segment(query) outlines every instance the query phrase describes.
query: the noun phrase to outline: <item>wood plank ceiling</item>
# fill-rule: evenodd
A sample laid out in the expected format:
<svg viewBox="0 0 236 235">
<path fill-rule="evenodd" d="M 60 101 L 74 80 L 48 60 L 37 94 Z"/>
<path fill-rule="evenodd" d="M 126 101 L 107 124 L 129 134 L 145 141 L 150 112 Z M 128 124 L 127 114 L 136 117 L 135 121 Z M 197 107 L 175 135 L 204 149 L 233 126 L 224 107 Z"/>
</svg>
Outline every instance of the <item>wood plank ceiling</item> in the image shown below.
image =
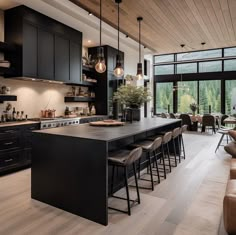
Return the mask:
<svg viewBox="0 0 236 235">
<path fill-rule="evenodd" d="M 123 0 L 120 6 L 120 28 L 123 33 L 138 41 L 138 23 L 136 18 L 141 15 L 144 19 L 142 23 L 142 41 L 145 46 L 160 54 L 182 51 L 179 44 L 186 44 L 185 51 L 236 46 L 236 0 Z M 114 27 L 117 27 L 117 5 L 114 0 L 103 0 L 103 20 Z M 95 16 L 99 16 L 99 0 L 69 0 L 88 11 L 92 12 Z M 206 42 L 203 49 L 201 42 Z"/>
</svg>

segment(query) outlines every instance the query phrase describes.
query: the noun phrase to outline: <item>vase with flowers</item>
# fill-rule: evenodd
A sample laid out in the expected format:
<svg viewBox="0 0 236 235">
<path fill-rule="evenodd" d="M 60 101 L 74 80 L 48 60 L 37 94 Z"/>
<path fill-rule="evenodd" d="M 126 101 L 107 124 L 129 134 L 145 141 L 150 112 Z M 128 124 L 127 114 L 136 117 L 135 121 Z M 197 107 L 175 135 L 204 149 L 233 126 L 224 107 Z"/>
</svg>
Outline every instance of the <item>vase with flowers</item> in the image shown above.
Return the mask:
<svg viewBox="0 0 236 235">
<path fill-rule="evenodd" d="M 191 103 L 190 106 L 190 108 L 193 114 L 194 117 L 195 115 L 196 110 L 197 112 L 198 105 L 195 103 Z"/>
</svg>

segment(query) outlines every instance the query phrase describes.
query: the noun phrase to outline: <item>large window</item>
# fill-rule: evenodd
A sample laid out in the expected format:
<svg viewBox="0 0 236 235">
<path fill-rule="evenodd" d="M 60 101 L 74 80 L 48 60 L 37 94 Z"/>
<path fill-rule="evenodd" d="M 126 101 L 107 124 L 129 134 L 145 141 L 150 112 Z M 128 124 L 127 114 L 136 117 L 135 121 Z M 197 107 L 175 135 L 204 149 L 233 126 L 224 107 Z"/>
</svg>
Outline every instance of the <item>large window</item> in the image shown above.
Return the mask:
<svg viewBox="0 0 236 235">
<path fill-rule="evenodd" d="M 199 81 L 199 111 L 201 114 L 208 113 L 209 113 L 210 110 L 213 113 L 217 113 L 221 112 L 221 81 L 219 80 L 210 80 L 208 81 Z"/>
<path fill-rule="evenodd" d="M 177 74 L 193 73 L 197 73 L 197 63 L 186 63 L 184 64 L 178 64 L 177 67 Z"/>
<path fill-rule="evenodd" d="M 156 56 L 154 58 L 154 63 L 158 63 L 169 62 L 173 62 L 174 60 L 174 54 L 170 54 L 166 55 L 162 55 Z"/>
<path fill-rule="evenodd" d="M 232 56 L 236 56 L 236 47 L 232 48 L 225 48 L 224 51 L 224 56 L 227 57 Z"/>
<path fill-rule="evenodd" d="M 236 80 L 226 80 L 225 83 L 225 108 L 226 114 L 231 114 L 236 113 L 236 106 L 235 108 L 236 102 Z"/>
<path fill-rule="evenodd" d="M 170 65 L 161 65 L 155 66 L 155 75 L 161 75 L 174 74 L 174 65 L 172 64 Z"/>
<path fill-rule="evenodd" d="M 211 61 L 209 62 L 200 62 L 199 65 L 199 72 L 218 72 L 222 71 L 222 61 Z"/>
<path fill-rule="evenodd" d="M 173 83 L 156 83 L 156 113 L 168 112 L 168 107 L 170 112 L 173 112 Z"/>
<path fill-rule="evenodd" d="M 196 60 L 202 59 L 206 59 L 213 58 L 222 57 L 222 50 L 220 49 L 215 49 L 217 50 L 212 50 L 200 51 L 184 53 L 177 54 L 177 61 Z"/>
<path fill-rule="evenodd" d="M 178 87 L 181 87 L 178 90 L 178 112 L 182 113 L 186 113 L 191 112 L 190 107 L 189 107 L 191 103 L 197 103 L 197 90 L 198 82 L 196 81 L 190 81 L 186 82 L 178 82 Z M 181 89 L 183 87 L 185 87 L 185 89 Z"/>
<path fill-rule="evenodd" d="M 225 60 L 224 63 L 224 71 L 236 71 L 236 60 Z"/>
</svg>

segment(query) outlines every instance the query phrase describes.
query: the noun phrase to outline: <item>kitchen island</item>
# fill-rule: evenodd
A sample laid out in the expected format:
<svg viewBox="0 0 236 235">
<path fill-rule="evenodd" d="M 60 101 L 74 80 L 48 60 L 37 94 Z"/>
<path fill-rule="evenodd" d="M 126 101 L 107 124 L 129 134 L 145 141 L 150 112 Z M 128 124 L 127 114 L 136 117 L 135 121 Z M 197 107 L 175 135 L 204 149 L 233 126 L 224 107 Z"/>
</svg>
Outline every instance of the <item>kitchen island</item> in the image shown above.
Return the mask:
<svg viewBox="0 0 236 235">
<path fill-rule="evenodd" d="M 161 131 L 168 131 L 181 126 L 181 120 L 177 119 L 145 118 L 138 122 L 127 123 L 123 126 L 115 127 L 96 127 L 85 124 L 73 126 L 62 127 L 37 131 L 33 132 L 33 150 L 32 163 L 31 186 L 31 198 L 38 200 L 104 225 L 108 225 L 108 165 L 107 160 L 108 152 L 128 146 L 136 141 L 153 135 Z"/>
</svg>

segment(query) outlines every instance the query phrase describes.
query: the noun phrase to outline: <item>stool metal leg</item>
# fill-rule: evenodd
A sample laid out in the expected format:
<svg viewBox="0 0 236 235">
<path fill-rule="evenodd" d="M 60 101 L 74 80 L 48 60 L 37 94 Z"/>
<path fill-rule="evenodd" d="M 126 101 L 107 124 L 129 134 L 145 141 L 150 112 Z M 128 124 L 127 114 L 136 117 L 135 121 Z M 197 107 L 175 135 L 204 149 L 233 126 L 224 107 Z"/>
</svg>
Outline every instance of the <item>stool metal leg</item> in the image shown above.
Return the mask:
<svg viewBox="0 0 236 235">
<path fill-rule="evenodd" d="M 167 153 L 169 165 L 169 169 L 171 173 L 171 167 L 170 156 L 169 147 L 169 143 L 166 144 L 167 148 Z"/>
<path fill-rule="evenodd" d="M 186 155 L 185 157 L 185 150 L 183 138 L 183 137 L 182 133 L 180 137 L 181 137 L 182 146 L 183 150 L 183 157 L 185 160 Z"/>
<path fill-rule="evenodd" d="M 177 167 L 177 157 L 176 150 L 175 139 L 172 139 L 174 151 L 175 167 Z"/>
<path fill-rule="evenodd" d="M 136 166 L 134 162 L 133 164 L 133 168 L 135 180 L 136 189 L 137 195 L 137 200 L 140 205 L 140 195 L 139 190 L 137 177 L 136 172 Z"/>
<path fill-rule="evenodd" d="M 149 151 L 148 153 L 148 166 L 150 170 L 151 182 L 151 186 L 152 192 L 154 189 L 154 185 L 153 176 L 151 162 L 151 155 Z"/>
<path fill-rule="evenodd" d="M 166 179 L 166 172 L 165 159 L 164 147 L 162 143 L 161 147 L 161 151 L 162 153 L 161 157 L 162 155 L 163 165 L 164 175 L 164 179 Z"/>
<path fill-rule="evenodd" d="M 128 215 L 131 215 L 130 202 L 129 191 L 128 184 L 128 180 L 127 167 L 124 167 L 124 172 L 125 184 L 127 197 L 127 201 L 128 211 Z"/>
<path fill-rule="evenodd" d="M 177 138 L 178 145 L 179 151 L 179 164 L 181 161 L 181 147 L 180 138 L 180 134 Z"/>
<path fill-rule="evenodd" d="M 218 149 L 225 135 L 226 134 L 222 134 L 222 135 L 215 150 L 215 154 Z"/>
<path fill-rule="evenodd" d="M 157 154 L 155 150 L 154 154 L 154 158 L 156 159 L 154 159 L 156 167 L 158 179 L 158 183 L 160 183 L 160 178 L 158 166 L 157 159 L 156 153 Z"/>
</svg>

